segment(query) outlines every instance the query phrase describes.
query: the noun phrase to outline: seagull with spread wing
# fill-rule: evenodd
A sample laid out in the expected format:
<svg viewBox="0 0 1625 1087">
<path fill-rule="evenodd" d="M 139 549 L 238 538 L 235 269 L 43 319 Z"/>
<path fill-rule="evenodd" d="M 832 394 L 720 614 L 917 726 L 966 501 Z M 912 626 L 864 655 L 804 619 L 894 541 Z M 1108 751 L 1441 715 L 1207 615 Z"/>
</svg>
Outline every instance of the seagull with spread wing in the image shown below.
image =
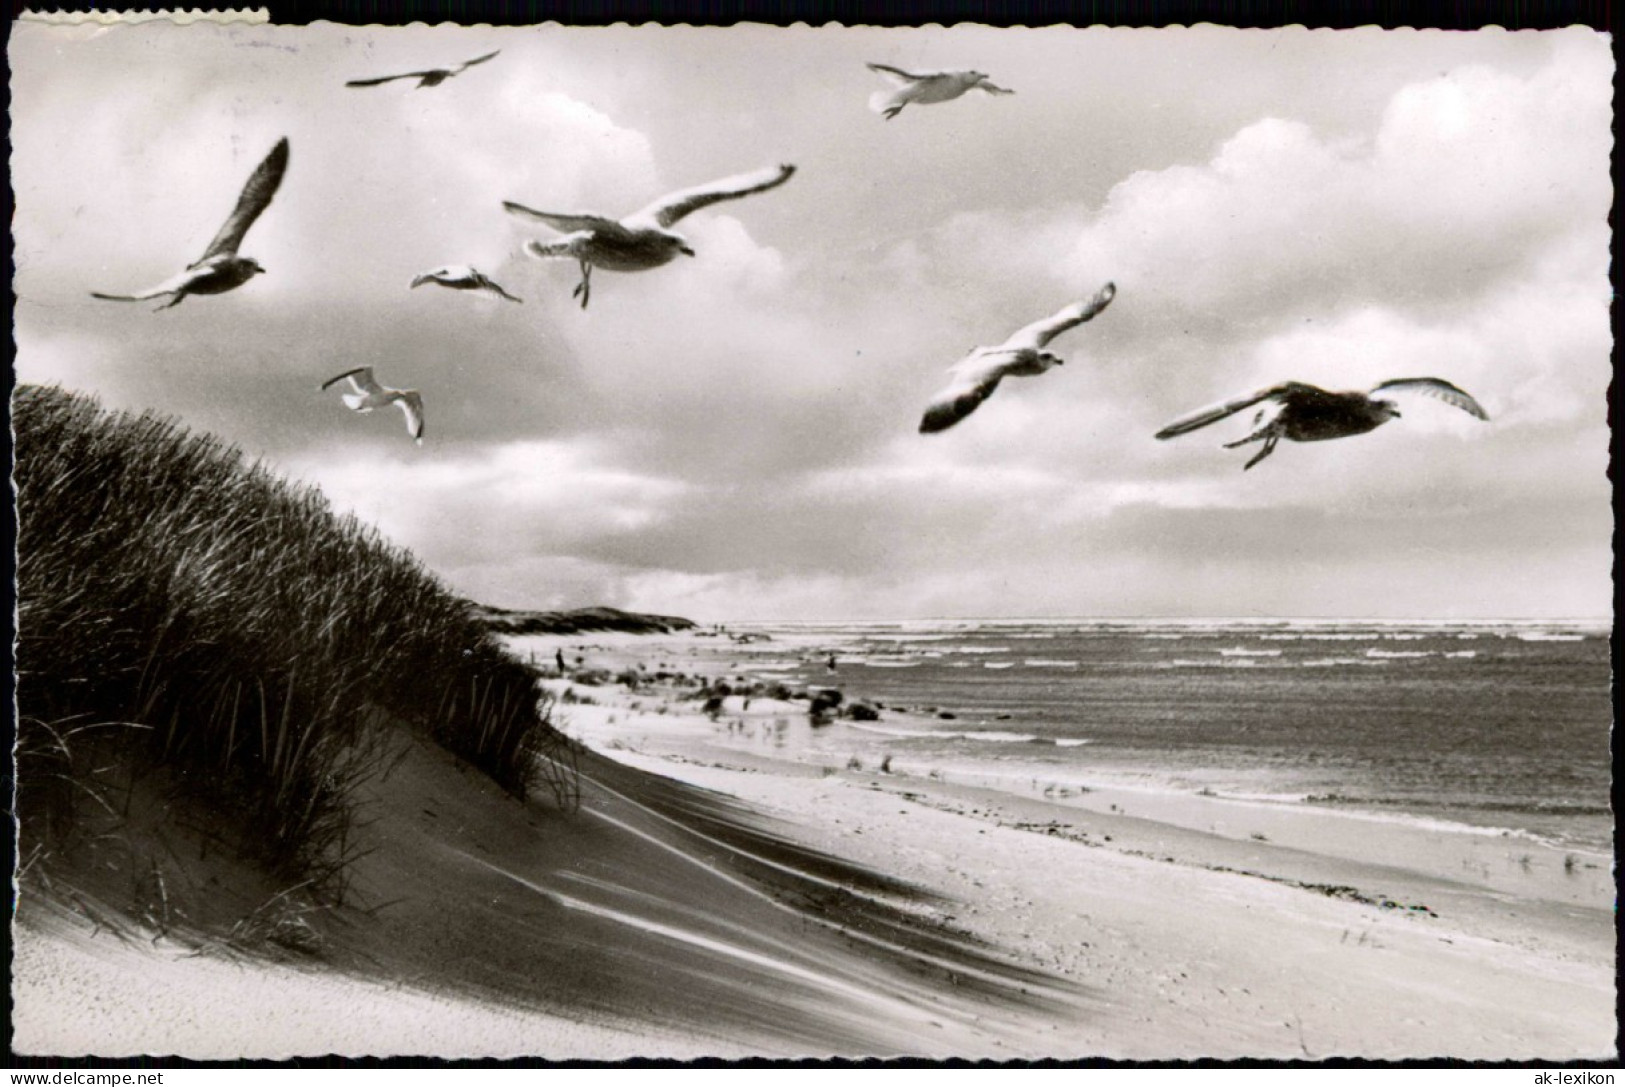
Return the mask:
<svg viewBox="0 0 1625 1087">
<path fill-rule="evenodd" d="M 483 63 L 498 55 L 498 50 L 464 62 L 452 68 L 437 68 L 403 73 L 369 79 L 347 81 L 345 85 L 349 87 L 370 87 L 401 79 L 418 79 L 417 88 L 435 87 L 475 65 Z"/>
<path fill-rule="evenodd" d="M 1162 429 L 1154 436 L 1165 440 L 1206 426 L 1261 403 L 1269 402 L 1254 418 L 1254 432 L 1223 447 L 1233 448 L 1256 441 L 1264 442 L 1262 449 L 1243 466 L 1247 470 L 1269 455 L 1281 438 L 1301 442 L 1328 440 L 1366 433 L 1401 415 L 1393 401 L 1375 396 L 1384 391 L 1419 392 L 1442 400 L 1484 421 L 1489 416 L 1471 395 L 1449 382 L 1437 378 L 1425 377 L 1387 380 L 1366 391 L 1331 392 L 1302 382 L 1285 382 L 1185 416 Z"/>
<path fill-rule="evenodd" d="M 950 368 L 952 380 L 934 396 L 919 425 L 920 433 L 938 432 L 953 426 L 972 412 L 994 392 L 1004 377 L 1035 376 L 1064 363 L 1063 359 L 1043 349 L 1059 334 L 1091 319 L 1105 309 L 1115 296 L 1115 284 L 1107 283 L 1092 299 L 1073 303 L 1052 316 L 1024 327 L 998 346 L 974 348 L 965 359 Z"/>
<path fill-rule="evenodd" d="M 354 391 L 342 393 L 342 400 L 347 407 L 356 412 L 369 413 L 375 409 L 387 407 L 392 403 L 398 405 L 404 413 L 408 431 L 417 443 L 421 446 L 424 426 L 423 399 L 417 390 L 401 390 L 382 386 L 374 379 L 372 367 L 359 367 L 332 377 L 320 386 L 323 391 L 347 377 Z"/>
<path fill-rule="evenodd" d="M 166 296 L 171 298 L 159 310 L 179 305 L 188 294 L 218 294 L 232 290 L 265 270 L 255 259 L 237 255 L 247 231 L 270 203 L 280 184 L 289 160 L 289 142 L 283 137 L 256 169 L 245 186 L 232 213 L 200 258 L 170 280 L 139 293 L 124 296 L 91 291 L 93 297 L 107 300 L 140 301 Z"/>
<path fill-rule="evenodd" d="M 447 265 L 415 276 L 409 285 L 414 289 L 425 283 L 432 283 L 454 290 L 479 290 L 491 293 L 513 302 L 521 304 L 523 300 L 507 292 L 502 286 L 469 265 Z"/>
<path fill-rule="evenodd" d="M 954 70 L 913 73 L 883 64 L 870 63 L 866 66 L 894 84 L 893 90 L 875 92 L 870 99 L 870 107 L 890 121 L 909 103 L 932 104 L 952 100 L 974 89 L 997 95 L 1014 94 L 1011 90 L 992 84 L 986 74 L 968 70 Z"/>
<path fill-rule="evenodd" d="M 715 203 L 767 191 L 785 183 L 795 172 L 794 165 L 783 165 L 668 194 L 620 221 L 592 213 L 567 214 L 538 211 L 506 200 L 503 207 L 514 215 L 539 221 L 566 235 L 560 239 L 545 243 L 533 240 L 526 243 L 525 250 L 537 259 L 568 258 L 577 260 L 583 277 L 572 293 L 584 308 L 589 304 L 591 271 L 595 266 L 622 272 L 641 271 L 663 266 L 680 255 L 695 256 L 685 237 L 668 229 L 688 214 Z"/>
</svg>

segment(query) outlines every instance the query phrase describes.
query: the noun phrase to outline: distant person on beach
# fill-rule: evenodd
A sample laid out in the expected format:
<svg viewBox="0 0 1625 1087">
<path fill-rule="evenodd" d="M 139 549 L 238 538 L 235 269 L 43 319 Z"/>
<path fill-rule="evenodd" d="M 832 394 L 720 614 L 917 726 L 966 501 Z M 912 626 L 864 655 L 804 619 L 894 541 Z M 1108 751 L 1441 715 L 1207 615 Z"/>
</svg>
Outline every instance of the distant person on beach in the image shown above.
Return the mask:
<svg viewBox="0 0 1625 1087">
<path fill-rule="evenodd" d="M 828 658 L 826 667 L 829 672 L 833 673 L 837 671 L 837 662 L 835 654 L 831 654 Z"/>
<path fill-rule="evenodd" d="M 566 663 L 561 649 L 556 649 L 555 655 L 556 657 L 556 664 L 559 675 L 562 676 L 566 674 Z"/>
</svg>

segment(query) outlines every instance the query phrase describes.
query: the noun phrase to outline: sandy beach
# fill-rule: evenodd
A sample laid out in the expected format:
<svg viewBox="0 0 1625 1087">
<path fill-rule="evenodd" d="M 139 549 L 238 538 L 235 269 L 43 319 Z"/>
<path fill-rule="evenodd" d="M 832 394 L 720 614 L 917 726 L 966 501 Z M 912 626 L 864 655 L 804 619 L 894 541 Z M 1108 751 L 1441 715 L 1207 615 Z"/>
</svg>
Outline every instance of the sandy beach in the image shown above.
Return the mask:
<svg viewBox="0 0 1625 1087">
<path fill-rule="evenodd" d="M 894 762 L 890 768 L 796 764 L 772 757 L 773 745 L 741 742 L 751 729 L 806 728 L 806 704 L 728 698 L 717 721 L 618 688 L 590 692 L 601 704 L 562 706 L 564 727 L 620 760 L 745 799 L 796 826 L 813 846 L 859 860 L 960 903 L 954 919 L 990 942 L 1088 988 L 1100 1002 L 1061 1030 L 1057 1055 L 1180 1056 L 1557 1058 L 1607 1057 L 1615 1047 L 1613 888 L 1608 864 L 1565 870 L 1563 852 L 1523 840 L 1462 834 L 1337 812 L 1104 787 L 1070 795 L 1029 795 Z M 707 675 L 734 674 L 727 641 L 607 639 L 590 642 L 587 662 L 612 671 L 680 659 Z M 887 711 L 887 721 L 906 728 L 909 715 Z"/>
<path fill-rule="evenodd" d="M 731 695 L 705 714 L 698 681 L 737 674 L 740 647 L 726 637 L 580 635 L 516 640 L 542 663 L 567 653 L 575 678 L 549 678 L 558 726 L 583 743 L 580 811 L 566 815 L 537 800 L 521 806 L 429 745 L 411 740 L 367 807 L 371 850 L 356 866 L 351 906 L 314 919 L 322 961 L 267 962 L 197 950 L 181 938 L 94 930 L 79 910 L 23 906 L 17 931 L 16 1048 L 23 1053 L 173 1053 L 190 1056 L 398 1053 L 566 1058 L 916 1055 L 938 1057 L 1607 1059 L 1616 1051 L 1612 885 L 1607 865 L 1575 869 L 1537 844 L 1273 805 L 1110 788 L 1027 794 L 917 766 L 808 761 L 770 737 L 810 727 L 805 701 Z M 604 675 L 666 670 L 668 681 L 603 682 Z M 245 1017 L 222 1009 L 273 1005 L 278 1015 Z"/>
</svg>

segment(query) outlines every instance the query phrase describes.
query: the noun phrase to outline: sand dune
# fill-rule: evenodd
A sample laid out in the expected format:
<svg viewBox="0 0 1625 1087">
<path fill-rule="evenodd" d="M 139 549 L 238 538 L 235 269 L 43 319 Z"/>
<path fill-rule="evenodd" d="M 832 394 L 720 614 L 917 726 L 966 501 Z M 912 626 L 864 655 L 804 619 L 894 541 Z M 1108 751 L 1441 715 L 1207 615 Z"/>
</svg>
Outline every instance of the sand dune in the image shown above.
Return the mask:
<svg viewBox="0 0 1625 1087">
<path fill-rule="evenodd" d="M 330 973 L 314 975 L 207 954 L 186 958 L 185 939 L 160 939 L 149 954 L 146 933 L 91 937 L 85 920 L 42 903 L 27 902 L 19 932 L 17 1048 L 29 1053 L 178 1053 L 189 1056 L 428 1052 L 444 1056 L 688 1054 L 949 1054 L 991 1050 L 1026 1039 L 1025 1051 L 1039 1052 L 1039 1040 L 1026 1024 L 1035 1008 L 1077 1007 L 1078 987 L 995 954 L 931 920 L 931 895 L 782 839 L 775 825 L 725 798 L 586 754 L 581 761 L 581 811 L 566 815 L 541 802 L 520 804 L 425 741 L 403 738 L 401 760 L 363 808 L 367 826 L 348 906 L 313 919 Z M 309 1011 L 286 1022 L 208 1020 L 209 1009 L 256 1004 L 271 992 L 298 993 L 302 978 L 311 981 Z M 89 958 L 103 963 L 95 1016 L 61 1014 Z M 378 1030 L 378 1018 L 440 1016 L 433 1031 Z M 358 1016 L 319 1014 L 319 1008 L 350 1003 L 366 1011 Z"/>
</svg>

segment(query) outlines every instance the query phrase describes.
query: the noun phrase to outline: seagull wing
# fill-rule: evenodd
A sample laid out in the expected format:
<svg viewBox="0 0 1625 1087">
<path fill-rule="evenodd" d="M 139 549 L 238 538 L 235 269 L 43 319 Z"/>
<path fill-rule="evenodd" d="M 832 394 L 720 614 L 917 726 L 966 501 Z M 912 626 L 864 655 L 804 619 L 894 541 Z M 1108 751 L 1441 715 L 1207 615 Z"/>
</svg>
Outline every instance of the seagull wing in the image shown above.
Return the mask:
<svg viewBox="0 0 1625 1087">
<path fill-rule="evenodd" d="M 500 50 L 498 50 L 464 62 L 454 70 L 454 74 L 460 73 L 475 65 L 486 62 L 499 54 Z"/>
<path fill-rule="evenodd" d="M 499 284 L 489 278 L 482 275 L 481 277 L 483 287 L 489 291 L 494 293 L 507 300 L 522 304 L 523 300 L 513 295 L 506 290 Z"/>
<path fill-rule="evenodd" d="M 1436 378 L 1424 377 L 1395 379 L 1382 382 L 1371 390 L 1372 395 L 1384 390 L 1414 391 L 1440 399 L 1482 420 L 1488 420 L 1488 415 L 1473 397 L 1452 383 Z"/>
<path fill-rule="evenodd" d="M 526 242 L 523 248 L 529 254 L 538 259 L 546 259 L 560 257 L 575 257 L 579 259 L 579 252 L 583 243 L 591 238 L 588 234 L 579 232 L 562 239 L 556 240 L 545 244 L 533 239 Z"/>
<path fill-rule="evenodd" d="M 381 391 L 372 377 L 372 369 L 369 365 L 349 370 L 334 376 L 323 383 L 320 388 L 324 391 L 345 378 L 351 378 L 354 386 L 360 391 Z"/>
<path fill-rule="evenodd" d="M 289 142 L 284 136 L 275 146 L 250 177 L 231 215 L 194 267 L 219 255 L 235 255 L 246 233 L 269 204 L 278 189 L 289 160 Z"/>
<path fill-rule="evenodd" d="M 195 280 L 197 273 L 188 269 L 153 287 L 131 294 L 114 294 L 99 292 L 91 292 L 92 296 L 104 300 L 131 301 L 143 301 L 175 293 L 186 288 Z"/>
<path fill-rule="evenodd" d="M 143 301 L 173 293 L 173 289 L 154 288 L 147 291 L 135 294 L 119 295 L 101 292 L 90 292 L 92 297 L 103 300 L 126 301 Z"/>
<path fill-rule="evenodd" d="M 344 86 L 351 87 L 370 87 L 401 79 L 421 78 L 434 74 L 437 70 L 416 71 L 375 78 L 347 81 Z"/>
<path fill-rule="evenodd" d="M 1004 366 L 1008 361 L 1008 357 L 999 357 L 999 361 L 990 361 L 988 356 L 978 353 L 949 369 L 953 379 L 933 397 L 924 414 L 918 430 L 922 433 L 933 433 L 949 428 L 970 414 L 995 391 L 1005 374 Z"/>
<path fill-rule="evenodd" d="M 423 402 L 421 395 L 416 390 L 404 390 L 395 402 L 402 409 L 406 419 L 407 428 L 412 437 L 421 445 L 424 426 Z"/>
<path fill-rule="evenodd" d="M 898 68 L 878 63 L 867 63 L 868 68 L 900 86 L 906 86 L 928 78 L 935 73 L 914 74 Z"/>
<path fill-rule="evenodd" d="M 976 85 L 977 89 L 996 95 L 1008 95 L 1016 93 L 1012 90 L 993 84 L 989 81 L 983 80 Z"/>
<path fill-rule="evenodd" d="M 1222 404 L 1205 408 L 1185 416 L 1166 426 L 1154 436 L 1159 439 L 1166 439 L 1186 433 L 1211 424 L 1266 400 L 1278 400 L 1297 395 L 1324 395 L 1322 390 L 1298 382 L 1289 382 L 1267 388 L 1229 401 Z"/>
<path fill-rule="evenodd" d="M 719 181 L 670 194 L 648 205 L 627 220 L 651 221 L 663 228 L 670 226 L 692 212 L 717 202 L 743 197 L 768 190 L 782 184 L 792 176 L 796 168 L 792 165 L 784 164 L 777 167 L 730 177 Z"/>
<path fill-rule="evenodd" d="M 559 232 L 570 233 L 582 231 L 593 232 L 611 232 L 625 229 L 615 220 L 592 213 L 555 213 L 540 211 L 509 201 L 504 201 L 503 206 L 510 213 L 520 217 L 541 221 Z"/>
<path fill-rule="evenodd" d="M 1002 346 L 1006 350 L 1041 349 L 1061 333 L 1077 325 L 1088 321 L 1103 310 L 1115 296 L 1115 284 L 1107 283 L 1093 298 L 1073 303 L 1052 316 L 1024 327 L 1009 338 Z"/>
</svg>

